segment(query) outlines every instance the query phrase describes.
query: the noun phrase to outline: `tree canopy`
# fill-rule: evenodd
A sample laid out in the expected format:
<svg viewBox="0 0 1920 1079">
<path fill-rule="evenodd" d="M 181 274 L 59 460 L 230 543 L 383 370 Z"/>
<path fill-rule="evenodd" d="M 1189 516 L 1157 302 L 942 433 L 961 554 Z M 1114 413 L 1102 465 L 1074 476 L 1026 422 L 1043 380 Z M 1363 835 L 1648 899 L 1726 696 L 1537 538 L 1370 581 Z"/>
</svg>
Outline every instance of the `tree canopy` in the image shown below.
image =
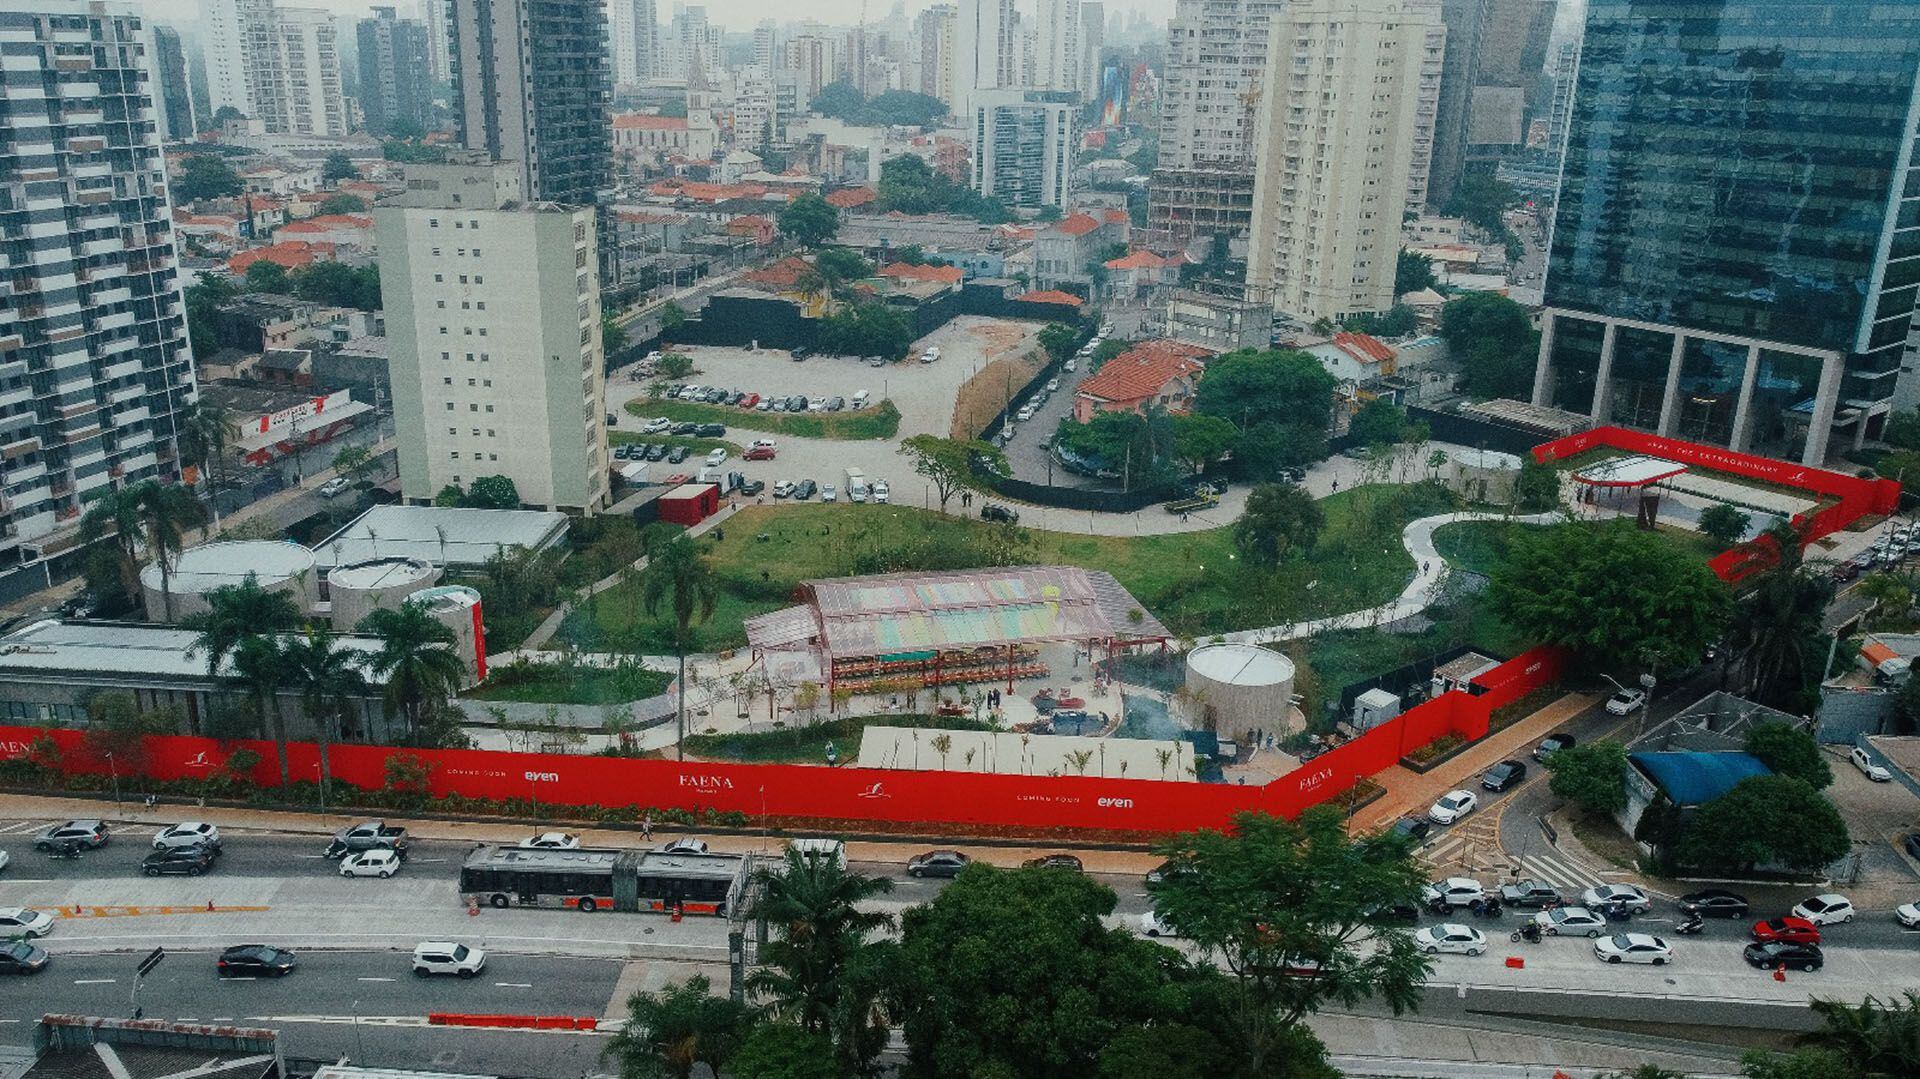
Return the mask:
<svg viewBox="0 0 1920 1079">
<path fill-rule="evenodd" d="M 319 261 L 290 275 L 293 293 L 296 297 L 315 302 L 367 311 L 381 309 L 381 286 L 378 265 L 372 263 L 362 266 L 354 266 L 339 262 Z"/>
<path fill-rule="evenodd" d="M 1817 791 L 1832 785 L 1833 775 L 1830 765 L 1815 739 L 1809 732 L 1784 722 L 1757 722 L 1749 729 L 1745 742 L 1745 751 L 1757 758 L 1776 774 L 1796 777 Z"/>
<path fill-rule="evenodd" d="M 1491 576 L 1487 597 L 1491 610 L 1524 639 L 1562 645 L 1575 650 L 1581 661 L 1598 667 L 1638 671 L 1653 668 L 1669 669 L 1693 664 L 1726 627 L 1732 604 L 1729 588 L 1703 561 L 1681 555 L 1669 540 L 1622 520 L 1596 524 L 1570 522 L 1515 534 Z"/>
<path fill-rule="evenodd" d="M 944 514 L 951 498 L 963 487 L 974 485 L 971 463 L 977 460 L 1001 474 L 1007 473 L 1007 462 L 999 449 L 981 441 L 944 438 L 924 434 L 902 439 L 898 452 L 910 459 L 915 472 L 927 479 L 934 485 L 936 497 Z"/>
<path fill-rule="evenodd" d="M 1359 445 L 1370 445 L 1397 443 L 1403 440 L 1408 425 L 1406 411 L 1386 397 L 1376 397 L 1361 407 L 1351 418 L 1349 433 Z"/>
<path fill-rule="evenodd" d="M 330 196 L 321 202 L 318 211 L 321 215 L 354 214 L 365 213 L 368 209 L 368 205 L 364 199 L 352 194 L 340 193 Z"/>
<path fill-rule="evenodd" d="M 244 183 L 225 158 L 215 154 L 201 153 L 187 156 L 182 163 L 180 174 L 172 183 L 172 193 L 177 202 L 191 202 L 206 199 L 240 195 L 244 190 Z"/>
<path fill-rule="evenodd" d="M 827 353 L 862 356 L 876 355 L 888 360 L 898 360 L 906 355 L 916 337 L 908 315 L 899 309 L 879 301 L 858 301 L 842 305 L 825 316 L 820 323 L 818 346 Z"/>
<path fill-rule="evenodd" d="M 1785 775 L 1751 776 L 1700 808 L 1688 824 L 1676 854 L 1683 864 L 1713 871 L 1746 873 L 1762 865 L 1781 865 L 1798 872 L 1815 872 L 1848 853 L 1851 844 L 1845 823 L 1830 801 L 1801 779 Z"/>
<path fill-rule="evenodd" d="M 1550 775 L 1549 786 L 1554 795 L 1594 812 L 1609 813 L 1623 808 L 1626 803 L 1625 777 L 1627 758 L 1624 746 L 1616 741 L 1602 739 L 1561 749 L 1546 757 L 1545 765 Z"/>
<path fill-rule="evenodd" d="M 1432 267 L 1432 260 L 1429 256 L 1403 248 L 1398 254 L 1396 266 L 1395 291 L 1396 298 L 1412 292 L 1435 287 L 1437 280 Z"/>
<path fill-rule="evenodd" d="M 839 211 L 819 195 L 809 193 L 796 196 L 781 209 L 778 216 L 779 232 L 805 247 L 816 247 L 831 239 L 839 226 Z"/>
<path fill-rule="evenodd" d="M 1055 362 L 1063 361 L 1072 355 L 1078 346 L 1079 332 L 1073 327 L 1063 323 L 1049 323 L 1038 333 L 1038 342 L 1047 355 Z"/>
<path fill-rule="evenodd" d="M 1012 214 L 998 198 L 980 196 L 970 188 L 933 170 L 924 159 L 912 154 L 900 154 L 883 161 L 877 188 L 879 210 L 912 214 L 925 214 L 947 212 L 969 215 L 986 224 L 998 224 L 1012 220 Z"/>
<path fill-rule="evenodd" d="M 1351 315 L 1340 321 L 1341 328 L 1350 332 L 1368 334 L 1383 337 L 1402 337 L 1412 333 L 1418 328 L 1418 317 L 1411 307 L 1404 304 L 1396 304 L 1384 313 L 1362 313 Z"/>
<path fill-rule="evenodd" d="M 1212 360 L 1198 383 L 1195 412 L 1227 420 L 1240 433 L 1233 446 L 1235 470 L 1246 479 L 1276 479 L 1281 468 L 1294 467 L 1325 456 L 1325 443 L 1335 380 L 1312 355 L 1296 350 L 1239 350 Z"/>
<path fill-rule="evenodd" d="M 1525 307 L 1495 292 L 1477 292 L 1450 301 L 1441 309 L 1440 332 L 1454 357 L 1462 363 L 1467 391 L 1480 398 L 1507 397 L 1525 398 L 1530 394 L 1538 356 L 1539 336 Z"/>
<path fill-rule="evenodd" d="M 323 162 L 321 176 L 322 182 L 331 185 L 342 181 L 360 179 L 360 173 L 349 157 L 344 152 L 336 151 L 327 155 Z"/>
<path fill-rule="evenodd" d="M 889 90 L 872 97 L 863 96 L 850 82 L 843 79 L 825 86 L 809 105 L 812 111 L 860 126 L 909 126 L 925 128 L 951 111 L 940 99 L 912 91 Z"/>
<path fill-rule="evenodd" d="M 1309 548 L 1314 544 L 1324 524 L 1324 516 L 1318 502 L 1302 488 L 1293 484 L 1269 483 L 1256 486 L 1249 494 L 1244 514 L 1233 526 L 1233 541 L 1242 556 L 1252 564 L 1272 566 L 1292 552 Z"/>
<path fill-rule="evenodd" d="M 1724 547 L 1730 547 L 1743 536 L 1750 522 L 1750 515 L 1731 504 L 1717 502 L 1700 513 L 1698 523 L 1700 531 Z"/>
</svg>

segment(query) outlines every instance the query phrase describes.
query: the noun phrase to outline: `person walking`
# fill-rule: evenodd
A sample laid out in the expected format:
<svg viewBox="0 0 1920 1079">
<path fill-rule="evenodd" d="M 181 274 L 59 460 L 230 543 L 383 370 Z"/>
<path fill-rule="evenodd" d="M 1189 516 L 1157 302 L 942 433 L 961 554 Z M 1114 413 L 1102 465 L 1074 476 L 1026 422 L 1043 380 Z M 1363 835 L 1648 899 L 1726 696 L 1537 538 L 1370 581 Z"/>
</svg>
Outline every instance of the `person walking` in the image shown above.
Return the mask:
<svg viewBox="0 0 1920 1079">
<path fill-rule="evenodd" d="M 642 835 L 644 840 L 649 841 L 653 838 L 653 825 L 650 812 L 643 817 L 641 824 Z"/>
</svg>

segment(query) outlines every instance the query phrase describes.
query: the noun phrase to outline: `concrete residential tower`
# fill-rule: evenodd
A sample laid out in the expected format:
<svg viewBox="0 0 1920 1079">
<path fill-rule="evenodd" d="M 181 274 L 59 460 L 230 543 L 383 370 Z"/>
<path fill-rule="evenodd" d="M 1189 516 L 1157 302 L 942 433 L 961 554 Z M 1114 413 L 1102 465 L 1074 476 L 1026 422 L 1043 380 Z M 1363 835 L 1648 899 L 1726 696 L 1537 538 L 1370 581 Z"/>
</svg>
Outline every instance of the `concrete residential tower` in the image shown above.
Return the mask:
<svg viewBox="0 0 1920 1079">
<path fill-rule="evenodd" d="M 1593 420 L 1822 464 L 1836 437 L 1856 445 L 1885 422 L 1920 288 L 1920 184 L 1913 176 L 1920 47 L 1920 5 L 1854 0 L 1733 0 L 1688 4 L 1590 0 L 1576 77 L 1544 288 L 1545 307 L 1533 402 L 1589 414 Z M 1696 8 L 1713 18 L 1675 18 Z"/>
<path fill-rule="evenodd" d="M 461 143 L 498 161 L 511 161 L 522 170 L 522 186 L 529 198 L 575 206 L 592 205 L 611 179 L 610 82 L 605 12 L 601 0 L 453 0 L 450 28 L 454 109 Z"/>
<path fill-rule="evenodd" d="M 1420 0 L 1296 0 L 1271 20 L 1270 53 L 1257 129 L 1257 163 L 1247 277 L 1250 297 L 1268 297 L 1273 309 L 1311 321 L 1391 308 L 1403 217 L 1416 162 L 1423 112 L 1430 118 L 1432 94 L 1422 95 L 1426 75 L 1438 75 L 1438 57 L 1429 58 L 1438 24 L 1437 8 Z"/>
<path fill-rule="evenodd" d="M 429 36 L 423 22 L 397 18 L 393 7 L 374 7 L 374 18 L 360 20 L 357 26 L 360 102 L 367 131 L 384 135 L 395 121 L 408 122 L 425 128 L 431 113 Z"/>
<path fill-rule="evenodd" d="M 595 224 L 593 210 L 522 198 L 522 170 L 515 162 L 408 166 L 406 192 L 375 207 L 376 233 L 386 297 L 389 350 L 403 497 L 425 503 L 448 485 L 468 486 L 479 476 L 502 475 L 512 479 L 524 504 L 546 508 L 593 512 L 608 502 L 608 459 Z"/>
<path fill-rule="evenodd" d="M 971 124 L 973 188 L 983 196 L 997 197 L 1011 207 L 1036 208 L 1045 206 L 1066 207 L 1072 188 L 1073 121 L 1078 95 L 1070 91 L 1000 90 L 975 90 Z"/>
<path fill-rule="evenodd" d="M 212 108 L 232 106 L 269 133 L 336 137 L 348 134 L 349 124 L 342 74 L 338 24 L 330 13 L 319 9 L 277 6 L 272 0 L 202 0 L 203 53 Z"/>
<path fill-rule="evenodd" d="M 106 490 L 146 479 L 179 477 L 176 413 L 196 397 L 188 338 L 142 17 L 136 6 L 60 0 L 0 0 L 0 55 L 10 76 L 0 117 L 0 175 L 10 179 L 9 197 L 0 203 L 0 254 L 8 273 L 0 283 L 0 566 L 21 557 L 21 544 L 78 521 L 85 502 Z"/>
</svg>

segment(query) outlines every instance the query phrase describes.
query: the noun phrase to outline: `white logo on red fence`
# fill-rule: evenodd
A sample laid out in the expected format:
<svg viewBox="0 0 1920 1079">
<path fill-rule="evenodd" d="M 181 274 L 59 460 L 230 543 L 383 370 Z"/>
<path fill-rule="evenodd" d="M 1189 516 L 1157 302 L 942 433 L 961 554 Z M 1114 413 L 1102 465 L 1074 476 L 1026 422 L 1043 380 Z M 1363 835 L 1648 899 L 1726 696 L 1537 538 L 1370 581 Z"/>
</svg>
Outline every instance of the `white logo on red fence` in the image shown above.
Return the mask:
<svg viewBox="0 0 1920 1079">
<path fill-rule="evenodd" d="M 183 767 L 192 768 L 214 768 L 218 765 L 207 758 L 207 754 L 204 750 L 199 752 L 183 763 Z"/>
<path fill-rule="evenodd" d="M 0 743 L 0 751 L 4 751 L 10 757 L 24 754 L 31 748 L 31 744 L 26 742 L 8 741 Z"/>
<path fill-rule="evenodd" d="M 540 772 L 528 770 L 524 774 L 524 778 L 531 782 L 557 782 L 561 778 L 557 772 Z"/>
<path fill-rule="evenodd" d="M 1101 797 L 1097 801 L 1097 805 L 1101 807 L 1112 808 L 1129 809 L 1134 807 L 1134 800 L 1130 798 Z"/>
<path fill-rule="evenodd" d="M 1312 791 L 1324 782 L 1332 778 L 1334 771 L 1330 768 L 1323 768 L 1301 778 L 1298 789 L 1303 792 Z"/>
<path fill-rule="evenodd" d="M 857 793 L 857 797 L 864 799 L 882 799 L 892 797 L 883 790 L 883 783 L 875 782 L 871 787 Z"/>
<path fill-rule="evenodd" d="M 729 777 L 721 775 L 707 774 L 682 774 L 678 777 L 680 786 L 706 790 L 733 789 L 735 785 Z"/>
</svg>

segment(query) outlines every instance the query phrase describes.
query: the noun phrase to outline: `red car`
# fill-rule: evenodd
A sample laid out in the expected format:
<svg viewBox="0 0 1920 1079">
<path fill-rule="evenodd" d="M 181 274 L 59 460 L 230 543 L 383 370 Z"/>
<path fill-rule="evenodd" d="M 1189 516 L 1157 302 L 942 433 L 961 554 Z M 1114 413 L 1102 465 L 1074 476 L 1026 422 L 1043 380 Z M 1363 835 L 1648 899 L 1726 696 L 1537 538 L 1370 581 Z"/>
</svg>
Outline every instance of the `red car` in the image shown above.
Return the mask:
<svg viewBox="0 0 1920 1079">
<path fill-rule="evenodd" d="M 691 476 L 684 473 L 677 473 L 668 477 L 663 483 L 668 486 L 676 486 L 690 482 Z"/>
<path fill-rule="evenodd" d="M 1754 940 L 1762 944 L 1777 941 L 1799 944 L 1819 944 L 1821 940 L 1820 929 L 1807 919 L 1790 916 L 1755 922 L 1751 931 Z"/>
<path fill-rule="evenodd" d="M 736 405 L 743 410 L 752 410 L 758 403 L 761 396 L 757 393 L 747 393 Z"/>
<path fill-rule="evenodd" d="M 776 452 L 773 446 L 757 446 L 748 449 L 743 455 L 744 460 L 750 461 L 775 460 Z"/>
</svg>

